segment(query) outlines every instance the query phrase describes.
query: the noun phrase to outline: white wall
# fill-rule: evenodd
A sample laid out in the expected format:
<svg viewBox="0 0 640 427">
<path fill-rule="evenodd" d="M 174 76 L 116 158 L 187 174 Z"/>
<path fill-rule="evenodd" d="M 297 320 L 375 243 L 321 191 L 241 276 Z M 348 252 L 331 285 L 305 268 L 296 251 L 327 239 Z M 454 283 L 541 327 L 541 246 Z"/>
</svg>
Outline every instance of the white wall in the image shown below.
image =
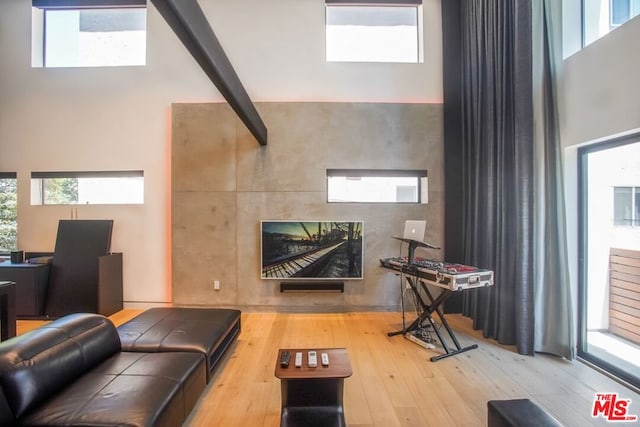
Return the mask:
<svg viewBox="0 0 640 427">
<path fill-rule="evenodd" d="M 29 179 L 31 171 L 143 169 L 145 176 L 145 204 L 141 206 L 78 206 L 79 218 L 111 218 L 115 220 L 112 250 L 124 252 L 125 300 L 128 306 L 149 302 L 169 302 L 171 298 L 170 108 L 171 102 L 223 102 L 221 96 L 150 3 L 148 10 L 147 66 L 143 67 L 49 69 L 31 68 L 31 2 L 24 0 L 1 0 L 0 10 L 0 171 L 16 171 L 18 175 L 18 206 L 19 248 L 26 250 L 53 250 L 58 219 L 70 217 L 71 208 L 59 206 L 30 206 Z M 254 101 L 281 101 L 442 102 L 440 0 L 424 0 L 425 63 L 420 64 L 324 63 L 324 3 L 316 0 L 281 0 L 269 2 L 258 0 L 219 1 L 199 0 L 237 73 Z"/>
<path fill-rule="evenodd" d="M 615 136 L 631 133 L 640 128 L 640 85 L 638 81 L 638 70 L 640 70 L 640 50 L 637 45 L 640 38 L 640 16 L 630 21 L 566 59 L 562 65 L 561 82 L 559 90 L 561 110 L 562 143 L 565 148 L 565 186 L 571 279 L 577 296 L 578 264 L 578 148 Z M 599 205 L 599 210 L 608 209 L 606 205 Z M 565 39 L 570 36 L 565 34 Z"/>
<path fill-rule="evenodd" d="M 563 146 L 568 147 L 582 144 L 640 128 L 640 86 L 638 76 L 640 68 L 640 50 L 637 45 L 640 38 L 640 17 L 636 17 L 565 60 L 563 66 L 561 96 L 563 100 Z"/>
</svg>

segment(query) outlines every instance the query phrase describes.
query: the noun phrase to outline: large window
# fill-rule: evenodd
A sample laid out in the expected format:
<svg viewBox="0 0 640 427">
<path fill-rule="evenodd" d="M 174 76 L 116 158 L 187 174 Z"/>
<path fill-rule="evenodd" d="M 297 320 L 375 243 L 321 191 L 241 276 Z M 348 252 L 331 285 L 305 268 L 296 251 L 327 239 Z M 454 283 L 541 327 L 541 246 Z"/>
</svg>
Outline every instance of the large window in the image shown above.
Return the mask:
<svg viewBox="0 0 640 427">
<path fill-rule="evenodd" d="M 5 254 L 17 249 L 17 184 L 16 173 L 6 173 L 0 172 L 0 254 Z"/>
<path fill-rule="evenodd" d="M 638 301 L 640 282 L 640 227 L 635 227 L 640 211 L 640 133 L 582 147 L 578 150 L 580 215 L 579 220 L 579 300 L 578 356 L 616 375 L 636 387 L 640 387 L 640 338 Z"/>
<path fill-rule="evenodd" d="M 142 171 L 95 171 L 91 172 L 32 172 L 31 177 L 31 205 L 66 205 L 89 204 L 142 204 L 144 200 L 144 180 Z"/>
<path fill-rule="evenodd" d="M 331 203 L 428 203 L 427 170 L 365 170 L 327 169 L 327 200 Z"/>
<path fill-rule="evenodd" d="M 588 45 L 607 34 L 614 29 L 640 14 L 640 0 L 583 0 L 583 18 L 584 46 Z"/>
<path fill-rule="evenodd" d="M 326 0 L 326 60 L 332 62 L 380 62 L 417 63 L 422 61 L 421 30 L 421 1 L 356 1 Z"/>
<path fill-rule="evenodd" d="M 33 66 L 56 67 L 128 66 L 135 65 L 144 65 L 146 61 L 146 12 L 145 1 L 109 0 L 62 0 L 58 1 L 44 0 L 33 0 L 32 36 L 33 40 Z"/>
</svg>

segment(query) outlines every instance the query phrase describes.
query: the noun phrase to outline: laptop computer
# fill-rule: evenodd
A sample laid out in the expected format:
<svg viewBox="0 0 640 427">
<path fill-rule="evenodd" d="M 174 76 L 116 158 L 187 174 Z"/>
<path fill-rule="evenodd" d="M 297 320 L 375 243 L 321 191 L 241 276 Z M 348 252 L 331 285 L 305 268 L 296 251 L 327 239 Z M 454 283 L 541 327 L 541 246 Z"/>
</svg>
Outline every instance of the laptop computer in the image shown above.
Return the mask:
<svg viewBox="0 0 640 427">
<path fill-rule="evenodd" d="M 404 239 L 409 239 L 422 242 L 424 240 L 424 236 L 426 227 L 426 221 L 422 220 L 407 220 L 405 222 L 403 236 Z"/>
</svg>

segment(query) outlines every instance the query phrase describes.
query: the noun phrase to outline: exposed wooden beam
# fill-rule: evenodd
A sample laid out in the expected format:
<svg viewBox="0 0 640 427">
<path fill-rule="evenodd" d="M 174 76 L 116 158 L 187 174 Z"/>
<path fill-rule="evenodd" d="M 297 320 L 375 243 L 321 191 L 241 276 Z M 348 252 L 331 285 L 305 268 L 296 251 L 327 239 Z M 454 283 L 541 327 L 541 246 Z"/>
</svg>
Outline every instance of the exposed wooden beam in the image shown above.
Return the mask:
<svg viewBox="0 0 640 427">
<path fill-rule="evenodd" d="M 261 145 L 267 145 L 267 129 L 237 75 L 202 10 L 196 0 L 151 0 L 154 5 L 181 41 L 221 93 L 226 100 Z"/>
</svg>

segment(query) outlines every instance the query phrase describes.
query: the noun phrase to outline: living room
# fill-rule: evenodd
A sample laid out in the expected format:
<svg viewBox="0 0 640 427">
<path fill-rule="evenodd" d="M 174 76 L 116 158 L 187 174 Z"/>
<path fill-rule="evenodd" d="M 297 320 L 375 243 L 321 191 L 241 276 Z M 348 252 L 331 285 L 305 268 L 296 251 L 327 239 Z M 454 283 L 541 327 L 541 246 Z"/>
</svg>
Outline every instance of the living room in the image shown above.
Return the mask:
<svg viewBox="0 0 640 427">
<path fill-rule="evenodd" d="M 443 249 L 419 251 L 428 258 L 445 259 L 448 246 L 445 229 L 447 188 L 445 90 L 442 7 L 440 0 L 423 1 L 420 9 L 422 62 L 408 63 L 327 62 L 325 48 L 325 2 L 286 1 L 199 2 L 224 50 L 269 130 L 268 145 L 260 146 L 150 1 L 146 9 L 146 53 L 145 66 L 48 68 L 33 65 L 33 11 L 30 2 L 11 0 L 0 4 L 1 55 L 0 102 L 0 171 L 17 173 L 18 250 L 53 251 L 59 219 L 114 219 L 112 251 L 123 253 L 124 307 L 130 309 L 169 306 L 237 307 L 248 313 L 397 312 L 401 301 L 397 277 L 380 268 L 378 259 L 397 255 L 401 247 L 392 237 L 401 233 L 405 219 L 422 219 L 428 223 L 424 239 Z M 640 129 L 635 71 L 640 60 L 632 48 L 640 32 L 640 21 L 636 18 L 564 60 L 558 93 L 559 98 L 568 230 L 568 266 L 573 297 L 578 305 L 578 147 Z M 281 293 L 279 282 L 260 278 L 260 221 L 277 220 L 358 220 L 364 222 L 364 280 L 346 280 L 343 292 Z M 32 173 L 47 171 L 123 171 L 144 171 L 144 203 L 127 205 L 36 205 L 31 202 Z M 378 205 L 327 203 L 327 169 L 400 170 L 428 170 L 428 203 Z M 580 25 L 566 2 L 565 29 Z"/>
</svg>

